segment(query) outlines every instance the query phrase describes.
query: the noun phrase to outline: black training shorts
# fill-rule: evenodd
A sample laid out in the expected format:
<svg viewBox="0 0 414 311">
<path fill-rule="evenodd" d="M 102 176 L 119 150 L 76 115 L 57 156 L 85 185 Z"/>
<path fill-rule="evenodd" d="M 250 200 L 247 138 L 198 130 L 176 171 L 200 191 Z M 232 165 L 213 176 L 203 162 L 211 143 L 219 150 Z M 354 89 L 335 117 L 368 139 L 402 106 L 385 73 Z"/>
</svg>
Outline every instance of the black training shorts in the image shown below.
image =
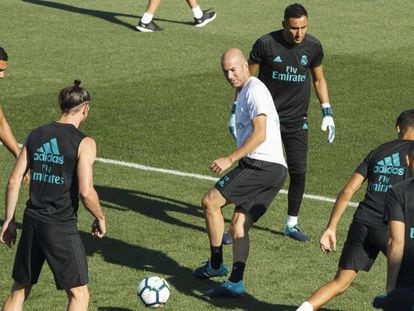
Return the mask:
<svg viewBox="0 0 414 311">
<path fill-rule="evenodd" d="M 41 269 L 45 260 L 47 260 L 55 279 L 56 289 L 67 289 L 84 285 L 88 283 L 88 271 L 86 254 L 75 223 L 50 223 L 37 220 L 25 214 L 23 222 L 23 227 L 16 254 L 12 277 L 17 283 L 24 284 L 33 284 L 37 283 Z"/>
<path fill-rule="evenodd" d="M 387 228 L 385 226 L 381 227 L 375 227 L 367 225 L 357 221 L 353 220 L 349 229 L 347 238 L 343 248 L 339 263 L 340 268 L 345 269 L 369 271 L 376 259 L 380 251 L 386 254 L 387 247 L 389 236 Z"/>
<path fill-rule="evenodd" d="M 215 188 L 228 200 L 236 205 L 236 210 L 242 210 L 250 214 L 255 222 L 265 213 L 271 202 L 283 186 L 287 173 L 287 169 L 283 165 L 275 163 L 257 160 L 245 157 L 239 161 L 239 165 L 224 176 L 216 183 Z"/>
</svg>

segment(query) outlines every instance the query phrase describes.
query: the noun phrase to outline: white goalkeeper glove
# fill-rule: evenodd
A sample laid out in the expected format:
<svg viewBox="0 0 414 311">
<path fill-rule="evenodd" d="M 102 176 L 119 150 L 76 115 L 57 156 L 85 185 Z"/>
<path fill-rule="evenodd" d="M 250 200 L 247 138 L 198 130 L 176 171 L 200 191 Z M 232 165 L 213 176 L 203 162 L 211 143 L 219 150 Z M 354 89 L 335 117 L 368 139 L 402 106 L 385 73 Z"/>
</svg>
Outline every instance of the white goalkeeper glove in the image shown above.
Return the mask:
<svg viewBox="0 0 414 311">
<path fill-rule="evenodd" d="M 236 129 L 236 117 L 235 119 L 236 106 L 237 102 L 235 101 L 232 106 L 230 117 L 228 125 L 230 133 L 235 140 L 237 140 Z"/>
<path fill-rule="evenodd" d="M 328 130 L 328 138 L 327 142 L 332 144 L 335 138 L 335 131 L 336 131 L 334 122 L 333 117 L 333 112 L 331 107 L 329 103 L 323 103 L 321 106 L 322 110 L 322 114 L 323 116 L 321 128 L 324 131 Z"/>
</svg>

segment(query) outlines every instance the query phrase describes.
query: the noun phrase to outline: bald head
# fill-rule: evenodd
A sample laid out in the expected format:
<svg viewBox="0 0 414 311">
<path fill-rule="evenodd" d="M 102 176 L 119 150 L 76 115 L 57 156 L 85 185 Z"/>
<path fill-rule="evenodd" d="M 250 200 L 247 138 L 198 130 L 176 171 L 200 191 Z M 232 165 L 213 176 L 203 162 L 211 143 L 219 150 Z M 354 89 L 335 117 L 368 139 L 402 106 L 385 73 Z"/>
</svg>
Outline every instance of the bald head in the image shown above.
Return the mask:
<svg viewBox="0 0 414 311">
<path fill-rule="evenodd" d="M 243 62 L 247 62 L 241 50 L 236 48 L 230 48 L 223 53 L 221 60 L 221 61 L 223 65 L 223 61 L 227 60 L 232 59 Z"/>
<path fill-rule="evenodd" d="M 224 52 L 221 58 L 221 66 L 226 79 L 234 88 L 241 89 L 250 77 L 250 74 L 248 68 L 248 64 L 246 59 L 242 51 L 236 48 L 230 48 Z"/>
</svg>

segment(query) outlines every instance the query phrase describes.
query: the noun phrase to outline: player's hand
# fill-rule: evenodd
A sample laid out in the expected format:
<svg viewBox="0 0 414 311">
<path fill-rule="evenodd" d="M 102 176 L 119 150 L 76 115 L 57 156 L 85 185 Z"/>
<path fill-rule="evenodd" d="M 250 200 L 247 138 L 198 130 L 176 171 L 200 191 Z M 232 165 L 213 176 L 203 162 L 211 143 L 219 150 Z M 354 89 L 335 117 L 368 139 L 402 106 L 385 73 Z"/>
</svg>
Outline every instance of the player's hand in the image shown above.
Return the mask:
<svg viewBox="0 0 414 311">
<path fill-rule="evenodd" d="M 333 118 L 333 113 L 331 107 L 329 103 L 325 103 L 323 104 L 322 105 L 322 114 L 323 116 L 321 128 L 324 132 L 328 130 L 328 138 L 327 142 L 332 144 L 335 138 L 336 130 Z"/>
<path fill-rule="evenodd" d="M 94 237 L 102 238 L 106 233 L 106 226 L 105 219 L 99 219 L 95 218 L 94 222 L 93 220 L 92 228 L 91 232 Z"/>
<path fill-rule="evenodd" d="M 0 242 L 5 244 L 9 247 L 11 247 L 16 241 L 17 233 L 16 226 L 14 222 L 8 222 L 10 223 L 5 222 L 2 227 L 1 229 L 0 236 Z"/>
<path fill-rule="evenodd" d="M 320 245 L 321 251 L 330 253 L 328 252 L 336 251 L 336 232 L 332 230 L 328 229 L 327 229 L 321 237 L 320 240 Z"/>
<path fill-rule="evenodd" d="M 221 173 L 228 169 L 233 163 L 232 162 L 228 157 L 224 157 L 214 160 L 210 166 L 210 168 L 213 172 L 221 174 L 219 173 Z"/>
<path fill-rule="evenodd" d="M 24 184 L 25 186 L 30 184 L 30 171 L 29 171 L 23 176 L 22 182 L 23 186 Z"/>
</svg>

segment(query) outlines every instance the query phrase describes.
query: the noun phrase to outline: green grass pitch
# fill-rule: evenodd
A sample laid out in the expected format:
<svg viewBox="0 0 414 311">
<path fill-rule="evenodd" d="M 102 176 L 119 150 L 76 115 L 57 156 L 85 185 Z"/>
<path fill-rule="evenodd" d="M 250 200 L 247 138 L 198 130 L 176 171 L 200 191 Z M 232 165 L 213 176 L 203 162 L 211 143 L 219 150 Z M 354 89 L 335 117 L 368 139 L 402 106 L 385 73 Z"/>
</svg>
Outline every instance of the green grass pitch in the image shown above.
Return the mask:
<svg viewBox="0 0 414 311">
<path fill-rule="evenodd" d="M 96 139 L 99 157 L 213 177 L 208 168 L 210 161 L 229 152 L 234 146 L 227 129 L 228 116 L 234 92 L 223 78 L 219 64 L 221 53 L 229 47 L 239 47 L 247 54 L 257 37 L 280 27 L 284 9 L 291 1 L 257 0 L 199 0 L 203 9 L 214 7 L 218 14 L 216 20 L 204 28 L 198 29 L 189 25 L 192 15 L 185 1 L 164 1 L 156 15 L 156 21 L 165 31 L 150 34 L 135 32 L 135 26 L 146 7 L 146 0 L 0 0 L 0 44 L 9 52 L 9 67 L 6 78 L 0 82 L 0 102 L 18 140 L 22 142 L 30 130 L 58 117 L 57 92 L 78 77 L 91 93 L 93 100 L 90 116 L 82 130 Z M 92 218 L 80 207 L 79 228 L 87 250 L 90 274 L 90 310 L 125 311 L 144 309 L 135 296 L 139 279 L 152 274 L 163 276 L 171 284 L 171 296 L 164 310 L 294 310 L 316 289 L 334 276 L 343 242 L 354 208 L 348 207 L 338 229 L 339 251 L 328 256 L 319 251 L 318 240 L 326 225 L 332 203 L 304 199 L 299 222 L 312 241 L 305 245 L 283 237 L 282 232 L 286 211 L 286 194 L 279 194 L 268 213 L 251 230 L 251 251 L 245 274 L 246 296 L 238 300 L 207 300 L 201 293 L 222 280 L 199 281 L 191 277 L 192 270 L 209 257 L 208 242 L 200 200 L 213 181 L 141 170 L 97 162 L 95 166 L 95 183 L 107 216 L 109 234 L 102 240 L 94 240 L 88 235 Z M 312 96 L 309 113 L 310 127 L 309 165 L 306 193 L 334 198 L 365 154 L 380 143 L 395 138 L 394 123 L 401 110 L 413 107 L 414 43 L 412 39 L 414 2 L 406 0 L 384 1 L 334 0 L 304 1 L 309 16 L 309 33 L 322 40 L 325 52 L 324 67 L 337 127 L 337 138 L 332 146 L 325 143 L 327 134 L 320 130 L 321 114 L 316 98 Z M 361 273 L 347 292 L 327 305 L 325 310 L 370 310 L 372 298 L 385 290 L 385 259 L 381 255 L 370 273 Z M 26 310 L 65 310 L 66 293 L 56 291 L 50 270 L 46 266 L 26 305 Z M 1 268 L 0 302 L 7 296 L 12 282 L 10 275 L 16 248 L 0 247 Z M 0 187 L 4 188 L 13 163 L 12 157 L 2 148 L 0 154 L 1 164 Z M 28 189 L 22 188 L 17 219 L 20 224 Z M 231 265 L 231 247 L 224 246 L 225 262 Z M 232 206 L 223 210 L 227 221 L 231 218 Z M 363 194 L 363 188 L 352 200 L 359 201 Z"/>
</svg>

